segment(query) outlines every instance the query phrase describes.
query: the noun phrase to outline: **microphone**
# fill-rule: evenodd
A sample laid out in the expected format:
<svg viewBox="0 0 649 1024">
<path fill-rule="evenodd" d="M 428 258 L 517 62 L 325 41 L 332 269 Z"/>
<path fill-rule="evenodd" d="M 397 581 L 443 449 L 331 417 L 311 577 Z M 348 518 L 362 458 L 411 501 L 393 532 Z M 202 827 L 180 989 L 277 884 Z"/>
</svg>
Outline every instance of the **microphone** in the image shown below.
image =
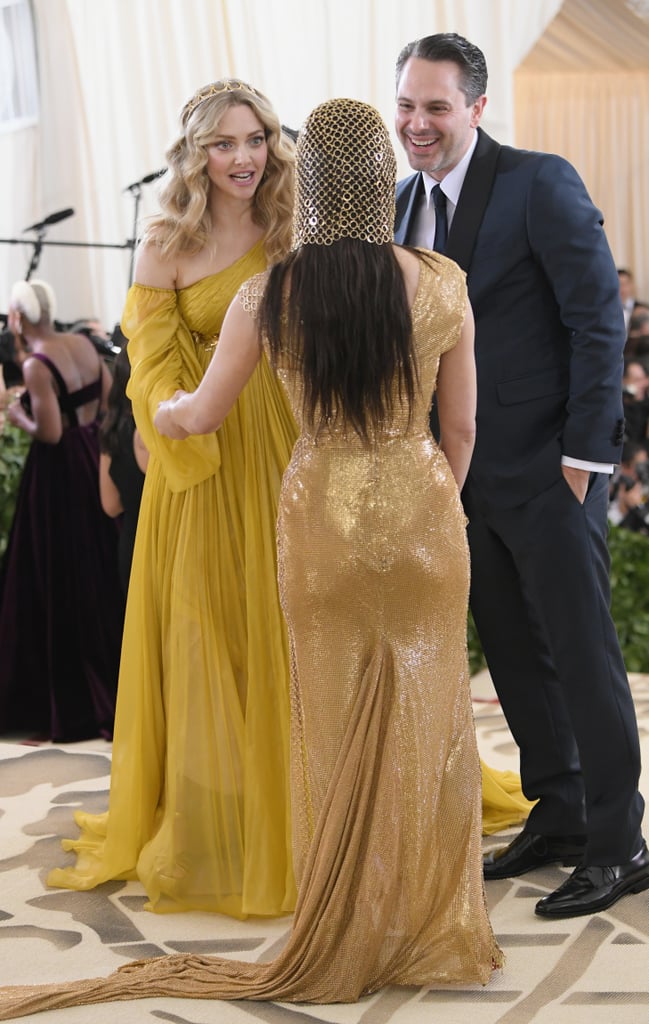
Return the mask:
<svg viewBox="0 0 649 1024">
<path fill-rule="evenodd" d="M 131 191 L 142 185 L 150 183 L 161 177 L 166 171 L 166 167 L 157 171 L 149 173 L 142 178 L 123 189 L 124 192 Z"/>
<path fill-rule="evenodd" d="M 41 229 L 73 216 L 75 212 L 73 208 L 68 208 L 63 210 L 53 213 L 40 222 L 38 222 L 24 229 L 24 231 L 41 230 Z"/>
<path fill-rule="evenodd" d="M 151 173 L 147 175 L 141 179 L 141 184 L 146 184 L 151 182 L 162 176 L 166 172 L 166 167 L 157 171 Z"/>
</svg>

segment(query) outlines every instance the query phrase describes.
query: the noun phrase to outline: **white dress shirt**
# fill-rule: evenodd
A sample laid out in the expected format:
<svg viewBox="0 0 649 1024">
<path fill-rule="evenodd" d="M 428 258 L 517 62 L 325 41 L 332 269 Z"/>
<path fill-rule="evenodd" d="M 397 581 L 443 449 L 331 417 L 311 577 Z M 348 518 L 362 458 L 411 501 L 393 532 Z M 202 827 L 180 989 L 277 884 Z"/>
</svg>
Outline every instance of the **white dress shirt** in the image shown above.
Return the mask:
<svg viewBox="0 0 649 1024">
<path fill-rule="evenodd" d="M 422 177 L 425 193 L 421 198 L 419 208 L 416 214 L 411 244 L 432 250 L 435 232 L 435 210 L 432 198 L 432 189 L 438 183 L 446 198 L 447 222 L 449 232 L 451 227 L 454 214 L 467 170 L 476 145 L 478 137 L 476 131 L 473 141 L 459 163 L 450 171 L 446 175 L 441 183 L 426 172 L 422 172 Z"/>
</svg>

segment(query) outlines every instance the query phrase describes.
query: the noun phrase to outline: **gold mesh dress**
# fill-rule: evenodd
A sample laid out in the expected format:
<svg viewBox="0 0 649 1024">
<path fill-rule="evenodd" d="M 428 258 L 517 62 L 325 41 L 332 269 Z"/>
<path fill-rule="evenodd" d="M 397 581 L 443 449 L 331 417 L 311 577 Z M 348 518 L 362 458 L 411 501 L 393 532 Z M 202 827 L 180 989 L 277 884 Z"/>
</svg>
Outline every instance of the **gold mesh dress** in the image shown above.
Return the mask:
<svg viewBox="0 0 649 1024">
<path fill-rule="evenodd" d="M 291 649 L 291 782 L 294 866 L 299 891 L 292 932 L 282 953 L 270 963 L 250 963 L 207 956 L 173 955 L 128 964 L 107 978 L 37 988 L 0 991 L 0 1019 L 45 1008 L 156 996 L 320 1002 L 351 1002 L 388 984 L 432 986 L 451 983 L 486 983 L 503 960 L 488 919 L 482 877 L 480 768 L 471 707 L 466 641 L 469 565 L 464 513 L 449 464 L 429 432 L 428 415 L 441 355 L 458 341 L 466 307 L 464 275 L 451 260 L 423 256 L 412 318 L 419 382 L 410 418 L 395 394 L 393 417 L 366 441 L 334 424 L 314 435 L 303 420 L 302 381 L 285 356 L 277 367 L 300 431 L 280 492 L 278 527 L 279 585 Z M 264 272 L 242 286 L 238 295 L 253 317 L 267 278 Z M 354 103 L 364 118 L 372 108 Z M 349 133 L 358 146 L 363 131 Z"/>
</svg>

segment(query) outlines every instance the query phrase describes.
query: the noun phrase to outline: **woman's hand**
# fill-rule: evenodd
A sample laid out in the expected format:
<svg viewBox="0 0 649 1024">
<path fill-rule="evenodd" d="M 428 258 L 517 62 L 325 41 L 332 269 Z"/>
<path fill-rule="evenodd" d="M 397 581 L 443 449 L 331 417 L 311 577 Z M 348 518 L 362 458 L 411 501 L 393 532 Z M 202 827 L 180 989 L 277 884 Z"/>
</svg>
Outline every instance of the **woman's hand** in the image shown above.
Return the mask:
<svg viewBox="0 0 649 1024">
<path fill-rule="evenodd" d="M 6 407 L 6 419 L 13 425 L 27 432 L 30 421 L 23 408 L 19 397 L 18 397 Z"/>
<path fill-rule="evenodd" d="M 182 440 L 188 437 L 189 433 L 186 430 L 176 423 L 174 416 L 174 408 L 177 402 L 188 393 L 182 390 L 177 390 L 172 398 L 168 400 L 160 402 L 154 418 L 154 425 L 160 434 L 174 440 Z"/>
</svg>

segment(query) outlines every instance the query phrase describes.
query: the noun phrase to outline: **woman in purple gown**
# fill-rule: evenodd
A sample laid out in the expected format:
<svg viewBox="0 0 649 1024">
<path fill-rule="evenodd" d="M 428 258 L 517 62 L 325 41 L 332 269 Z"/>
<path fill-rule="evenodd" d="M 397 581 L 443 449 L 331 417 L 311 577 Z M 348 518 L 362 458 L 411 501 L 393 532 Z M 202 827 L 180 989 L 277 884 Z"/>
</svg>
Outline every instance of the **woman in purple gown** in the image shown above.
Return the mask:
<svg viewBox="0 0 649 1024">
<path fill-rule="evenodd" d="M 118 575 L 116 524 L 101 510 L 98 477 L 98 426 L 111 382 L 110 373 L 88 338 L 55 330 L 54 293 L 44 281 L 20 281 L 12 288 L 8 324 L 21 354 L 25 393 L 7 409 L 7 419 L 32 437 L 0 576 L 0 733 L 25 732 L 63 743 L 97 736 L 112 737 L 124 602 Z"/>
</svg>

